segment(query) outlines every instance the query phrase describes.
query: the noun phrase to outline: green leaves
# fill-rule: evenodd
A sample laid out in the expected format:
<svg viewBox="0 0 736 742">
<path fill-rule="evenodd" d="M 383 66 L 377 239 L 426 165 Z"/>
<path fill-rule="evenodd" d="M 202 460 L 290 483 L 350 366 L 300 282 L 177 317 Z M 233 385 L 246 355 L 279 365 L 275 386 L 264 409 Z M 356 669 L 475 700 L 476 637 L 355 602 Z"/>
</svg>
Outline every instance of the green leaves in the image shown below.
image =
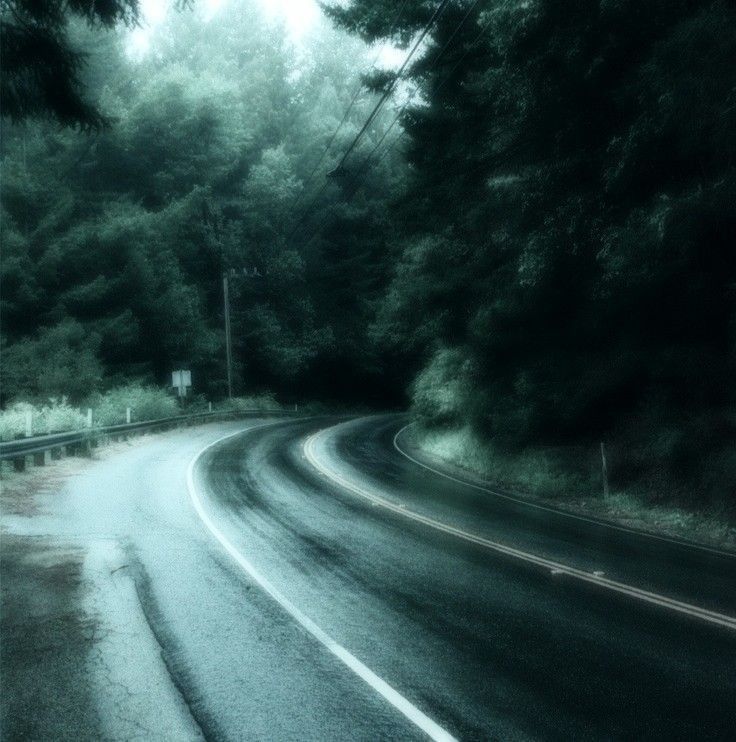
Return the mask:
<svg viewBox="0 0 736 742">
<path fill-rule="evenodd" d="M 62 2 L 58 0 L 8 0 L 4 2 L 0 23 L 0 45 L 3 50 L 3 71 L 0 92 L 3 102 L 2 115 L 15 122 L 33 119 L 51 118 L 63 126 L 98 132 L 110 122 L 85 95 L 83 77 L 87 55 L 72 43 L 69 27 L 73 20 L 81 20 L 91 26 L 111 27 L 119 23 L 129 26 L 136 25 L 139 17 L 139 0 L 98 0 L 92 3 L 81 0 Z"/>
<path fill-rule="evenodd" d="M 67 319 L 54 326 L 41 328 L 33 337 L 22 340 L 3 349 L 3 394 L 10 398 L 24 396 L 33 398 L 69 396 L 72 400 L 80 400 L 97 388 L 101 380 L 103 370 L 96 353 L 99 340 L 96 336 L 87 332 L 80 323 Z"/>
</svg>

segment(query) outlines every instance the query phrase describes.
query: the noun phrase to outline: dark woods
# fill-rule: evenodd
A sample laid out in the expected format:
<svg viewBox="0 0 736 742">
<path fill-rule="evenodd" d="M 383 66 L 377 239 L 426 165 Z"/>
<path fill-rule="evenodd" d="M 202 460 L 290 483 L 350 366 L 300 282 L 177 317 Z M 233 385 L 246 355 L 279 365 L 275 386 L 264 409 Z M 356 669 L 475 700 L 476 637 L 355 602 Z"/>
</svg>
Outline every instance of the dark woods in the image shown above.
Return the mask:
<svg viewBox="0 0 736 742">
<path fill-rule="evenodd" d="M 336 177 L 324 178 L 343 155 L 392 76 L 370 73 L 352 106 L 353 96 L 374 55 L 353 38 L 409 47 L 440 3 L 358 0 L 325 9 L 338 31 L 324 27 L 306 49 L 295 50 L 280 27 L 265 24 L 255 4 L 233 3 L 207 22 L 193 12 L 179 13 L 154 35 L 151 52 L 140 60 L 126 53 L 122 36 L 86 26 L 136 22 L 136 5 L 110 1 L 109 6 L 9 3 L 3 8 L 3 398 L 64 393 L 77 396 L 131 377 L 163 381 L 171 369 L 186 361 L 209 394 L 224 393 L 221 274 L 231 270 L 235 351 L 239 389 L 272 389 L 284 399 L 309 398 L 380 407 L 402 405 L 408 399 L 429 426 L 464 427 L 506 452 L 537 446 L 591 446 L 604 439 L 628 452 L 626 475 L 652 486 L 673 481 L 690 499 L 733 501 L 736 344 L 736 8 L 727 1 L 556 0 L 448 2 L 393 95 Z M 44 367 L 67 364 L 69 377 L 44 375 Z M 322 156 L 347 108 L 348 120 Z M 87 135 L 59 127 L 57 122 L 89 129 Z"/>
</svg>

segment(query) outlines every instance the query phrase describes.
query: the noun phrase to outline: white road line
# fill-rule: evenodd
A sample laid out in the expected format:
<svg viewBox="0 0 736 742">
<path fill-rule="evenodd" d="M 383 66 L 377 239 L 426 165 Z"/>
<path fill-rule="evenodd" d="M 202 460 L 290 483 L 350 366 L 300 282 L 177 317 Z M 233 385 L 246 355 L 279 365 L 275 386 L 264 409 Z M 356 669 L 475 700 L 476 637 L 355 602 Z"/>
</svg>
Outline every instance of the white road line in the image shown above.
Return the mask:
<svg viewBox="0 0 736 742">
<path fill-rule="evenodd" d="M 289 614 L 301 626 L 354 673 L 364 681 L 431 739 L 441 742 L 454 742 L 455 738 L 447 731 L 421 711 L 384 680 L 377 675 L 324 631 L 269 582 L 235 547 L 215 524 L 204 508 L 196 487 L 194 473 L 197 462 L 205 452 L 225 440 L 245 432 L 274 425 L 279 423 L 267 423 L 238 431 L 220 438 L 201 449 L 190 462 L 187 473 L 187 485 L 191 501 L 200 519 L 214 537 L 245 573 Z"/>
<path fill-rule="evenodd" d="M 527 499 L 500 492 L 487 487 L 452 475 L 431 466 L 413 457 L 398 445 L 398 437 L 415 423 L 410 423 L 398 430 L 393 439 L 393 445 L 397 452 L 415 464 L 447 479 L 466 486 L 527 507 L 553 513 L 557 515 L 607 528 L 677 545 L 683 547 L 712 553 L 727 557 L 736 558 L 736 553 L 729 551 L 696 543 L 668 537 L 590 517 L 580 515 L 567 511 L 533 502 Z"/>
<path fill-rule="evenodd" d="M 736 631 L 736 618 L 632 586 L 558 562 L 497 542 L 423 515 L 409 509 L 405 505 L 392 502 L 350 481 L 318 459 L 314 450 L 315 442 L 331 429 L 327 428 L 309 437 L 303 445 L 305 456 L 312 466 L 339 486 L 378 506 L 385 508 L 404 517 L 423 524 L 429 527 L 516 559 L 539 566 L 555 574 L 564 574 L 574 578 L 630 597 L 654 605 Z"/>
</svg>

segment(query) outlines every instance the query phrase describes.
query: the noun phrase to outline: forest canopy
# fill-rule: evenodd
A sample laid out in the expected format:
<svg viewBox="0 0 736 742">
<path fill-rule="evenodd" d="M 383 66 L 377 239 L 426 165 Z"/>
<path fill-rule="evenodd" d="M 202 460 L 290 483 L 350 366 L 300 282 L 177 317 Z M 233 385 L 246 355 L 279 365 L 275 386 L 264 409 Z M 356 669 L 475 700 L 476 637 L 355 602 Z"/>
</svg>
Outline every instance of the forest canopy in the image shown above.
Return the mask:
<svg viewBox="0 0 736 742">
<path fill-rule="evenodd" d="M 75 397 L 136 378 L 161 383 L 181 363 L 193 368 L 201 393 L 225 394 L 221 274 L 231 276 L 236 385 L 244 390 L 381 408 L 409 405 L 428 427 L 465 428 L 502 451 L 614 441 L 630 451 L 625 476 L 650 481 L 663 477 L 711 497 L 733 496 L 736 346 L 736 31 L 736 8 L 725 0 L 527 0 L 359 0 L 323 4 L 324 15 L 306 39 L 296 42 L 284 25 L 265 18 L 261 2 L 229 2 L 212 14 L 200 5 L 171 14 L 151 31 L 147 53 L 131 54 L 126 27 L 138 19 L 137 2 L 67 5 L 13 3 L 3 9 L 2 278 L 4 401 L 57 393 Z M 66 64 L 68 85 L 50 96 L 44 69 L 29 64 L 30 33 L 41 34 L 49 66 Z M 62 369 L 71 352 L 79 353 L 79 373 L 44 375 L 49 364 Z M 397 79 L 397 70 L 420 37 L 422 42 Z"/>
</svg>

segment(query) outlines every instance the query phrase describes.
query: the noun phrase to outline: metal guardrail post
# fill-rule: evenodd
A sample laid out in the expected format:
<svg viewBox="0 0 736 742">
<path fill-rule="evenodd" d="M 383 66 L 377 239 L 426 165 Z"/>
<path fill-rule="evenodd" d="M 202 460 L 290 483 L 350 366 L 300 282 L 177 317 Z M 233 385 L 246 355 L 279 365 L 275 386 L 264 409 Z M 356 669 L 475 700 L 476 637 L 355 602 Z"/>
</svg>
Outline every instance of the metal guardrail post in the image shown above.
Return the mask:
<svg viewBox="0 0 736 742">
<path fill-rule="evenodd" d="M 24 471 L 27 464 L 27 457 L 32 456 L 35 465 L 44 465 L 47 460 L 47 452 L 53 460 L 60 458 L 68 452 L 80 455 L 91 455 L 91 448 L 104 439 L 114 440 L 119 437 L 126 439 L 131 433 L 149 430 L 166 430 L 176 427 L 193 425 L 212 420 L 229 420 L 239 417 L 244 417 L 295 414 L 290 410 L 223 410 L 212 412 L 205 412 L 182 416 L 175 416 L 155 420 L 121 424 L 97 428 L 86 428 L 79 430 L 17 439 L 0 443 L 0 460 L 12 461 L 15 471 Z"/>
</svg>

